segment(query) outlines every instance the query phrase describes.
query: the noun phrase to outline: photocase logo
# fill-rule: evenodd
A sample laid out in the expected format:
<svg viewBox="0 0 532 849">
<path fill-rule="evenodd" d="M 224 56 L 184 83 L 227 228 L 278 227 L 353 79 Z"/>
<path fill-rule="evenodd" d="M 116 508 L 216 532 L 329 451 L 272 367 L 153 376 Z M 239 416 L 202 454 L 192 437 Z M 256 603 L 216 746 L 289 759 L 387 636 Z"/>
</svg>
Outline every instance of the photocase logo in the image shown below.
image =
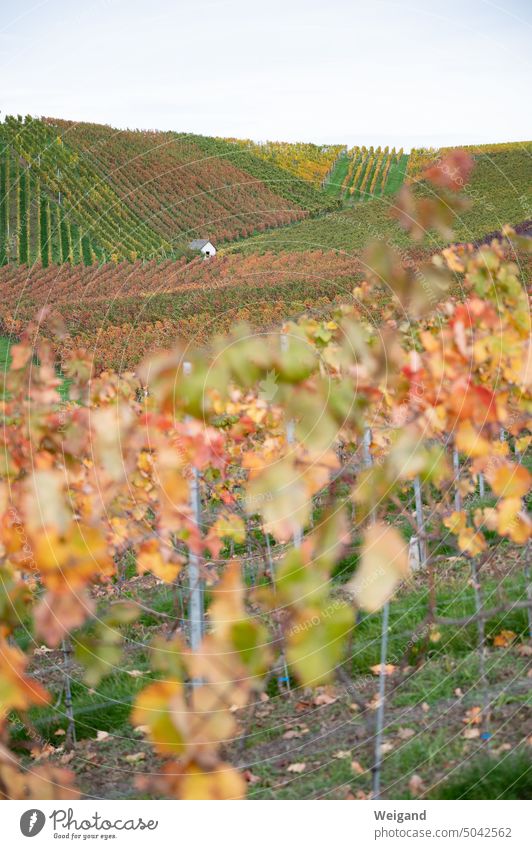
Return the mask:
<svg viewBox="0 0 532 849">
<path fill-rule="evenodd" d="M 20 829 L 23 835 L 27 837 L 32 837 L 40 833 L 45 824 L 46 820 L 45 814 L 40 809 L 30 809 L 23 813 L 20 819 Z"/>
<path fill-rule="evenodd" d="M 278 390 L 277 381 L 277 377 L 275 371 L 268 371 L 266 378 L 259 383 L 259 398 L 264 401 L 271 402 L 274 398 Z"/>
</svg>

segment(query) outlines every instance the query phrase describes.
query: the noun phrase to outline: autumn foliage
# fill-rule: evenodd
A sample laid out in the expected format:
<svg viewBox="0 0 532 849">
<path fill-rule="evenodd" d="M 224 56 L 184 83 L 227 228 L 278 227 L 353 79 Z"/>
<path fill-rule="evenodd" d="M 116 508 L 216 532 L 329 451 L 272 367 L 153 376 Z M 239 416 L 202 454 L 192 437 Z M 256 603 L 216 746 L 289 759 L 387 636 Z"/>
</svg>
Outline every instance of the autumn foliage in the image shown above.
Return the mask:
<svg viewBox="0 0 532 849">
<path fill-rule="evenodd" d="M 257 334 L 240 325 L 205 352 L 179 345 L 146 359 L 135 373 L 93 375 L 92 362 L 79 353 L 62 363 L 70 384 L 68 401 L 61 400 L 54 351 L 35 323 L 29 325 L 12 351 L 12 363 L 4 378 L 2 412 L 0 709 L 1 713 L 0 788 L 6 798 L 65 798 L 76 794 L 72 775 L 53 766 L 26 767 L 10 750 L 10 718 L 50 698 L 26 673 L 27 657 L 12 641 L 22 617 L 36 640 L 55 647 L 71 636 L 92 687 L 120 657 L 123 631 L 137 614 L 130 602 L 107 603 L 105 590 L 116 580 L 116 563 L 126 550 L 135 554 L 137 570 L 169 583 L 186 569 L 190 551 L 199 557 L 212 594 L 203 641 L 192 651 L 181 633 L 156 639 L 151 648 L 154 679 L 139 693 L 131 721 L 142 729 L 162 760 L 159 774 L 139 781 L 139 792 L 181 798 L 227 799 L 245 796 L 246 780 L 227 761 L 226 746 L 239 732 L 239 711 L 264 688 L 269 675 L 285 660 L 296 684 L 312 687 L 332 679 L 353 631 L 356 608 L 378 611 L 408 577 L 406 541 L 386 520 L 390 503 L 402 510 L 400 494 L 418 476 L 431 499 L 431 529 L 426 535 L 429 569 L 438 568 L 433 554 L 443 534 L 454 540 L 457 552 L 482 560 L 488 530 L 523 546 L 531 536 L 531 525 L 522 503 L 532 484 L 529 472 L 510 454 L 510 442 L 522 453 L 527 449 L 532 411 L 529 301 L 516 265 L 506 257 L 503 244 L 496 242 L 482 248 L 452 247 L 416 269 L 405 269 L 400 256 L 384 244 L 370 249 L 367 278 L 357 287 L 355 302 L 338 307 L 326 321 L 305 316 L 276 332 Z M 239 557 L 230 557 L 230 544 L 245 541 L 249 517 L 254 517 L 276 545 L 275 569 L 266 570 L 252 586 L 243 577 Z M 341 600 L 333 595 L 330 576 L 355 526 L 364 533 L 360 566 Z M 482 472 L 497 499 L 494 507 L 454 509 L 455 478 L 449 452 L 456 446 L 461 457 L 460 489 L 465 498 Z M 441 200 L 421 205 L 404 189 L 398 211 L 404 226 L 440 226 Z M 378 336 L 368 320 L 368 305 L 382 286 L 391 292 Z M 191 479 L 199 479 L 204 521 L 198 526 L 191 504 Z M 361 462 L 362 440 L 371 427 L 373 466 Z M 470 161 L 464 156 L 453 164 L 466 179 Z M 318 523 L 313 523 L 313 502 L 319 496 L 323 509 Z M 447 205 L 460 203 L 450 191 Z M 501 427 L 510 437 L 501 443 Z"/>
</svg>

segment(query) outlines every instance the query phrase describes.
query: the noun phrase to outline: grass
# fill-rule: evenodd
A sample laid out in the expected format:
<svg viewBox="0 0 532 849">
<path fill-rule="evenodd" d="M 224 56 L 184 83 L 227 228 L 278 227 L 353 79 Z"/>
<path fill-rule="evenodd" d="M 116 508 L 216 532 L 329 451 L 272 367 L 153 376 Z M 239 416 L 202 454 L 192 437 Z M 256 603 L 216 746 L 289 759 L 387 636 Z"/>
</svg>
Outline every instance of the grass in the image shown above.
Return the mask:
<svg viewBox="0 0 532 849">
<path fill-rule="evenodd" d="M 390 167 L 385 189 L 387 194 L 394 194 L 401 186 L 404 180 L 409 157 L 407 153 L 403 155 L 398 163 L 393 163 Z"/>
<path fill-rule="evenodd" d="M 491 800 L 504 799 L 515 800 L 524 799 L 529 800 L 532 796 L 532 761 L 529 755 L 523 748 L 500 759 L 487 756 L 478 759 L 457 772 L 453 777 L 441 783 L 430 797 L 436 799 L 458 799 L 463 800 L 484 799 Z"/>
<path fill-rule="evenodd" d="M 350 157 L 344 153 L 339 156 L 330 174 L 325 187 L 325 194 L 332 196 L 337 196 L 341 193 L 341 188 L 348 172 L 350 161 Z"/>
</svg>

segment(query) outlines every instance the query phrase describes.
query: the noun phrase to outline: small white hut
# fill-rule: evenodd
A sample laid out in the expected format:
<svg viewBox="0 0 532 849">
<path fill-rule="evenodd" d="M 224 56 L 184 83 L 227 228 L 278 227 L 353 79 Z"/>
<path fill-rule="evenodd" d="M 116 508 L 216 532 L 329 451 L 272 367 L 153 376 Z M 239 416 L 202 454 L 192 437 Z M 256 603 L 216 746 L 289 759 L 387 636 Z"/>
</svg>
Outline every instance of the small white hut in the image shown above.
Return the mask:
<svg viewBox="0 0 532 849">
<path fill-rule="evenodd" d="M 189 248 L 192 250 L 198 251 L 203 254 L 204 258 L 209 258 L 215 256 L 217 251 L 215 247 L 209 240 L 203 239 L 197 239 L 189 242 Z"/>
</svg>

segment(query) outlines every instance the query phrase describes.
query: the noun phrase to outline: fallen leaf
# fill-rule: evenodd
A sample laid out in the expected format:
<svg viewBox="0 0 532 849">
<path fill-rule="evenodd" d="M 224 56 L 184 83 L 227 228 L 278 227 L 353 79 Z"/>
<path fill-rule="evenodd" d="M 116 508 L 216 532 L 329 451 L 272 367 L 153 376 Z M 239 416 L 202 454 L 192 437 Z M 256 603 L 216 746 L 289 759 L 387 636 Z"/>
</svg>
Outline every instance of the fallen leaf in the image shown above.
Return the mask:
<svg viewBox="0 0 532 849">
<path fill-rule="evenodd" d="M 410 792 L 415 796 L 420 796 L 424 790 L 424 783 L 421 777 L 417 774 L 413 774 L 409 780 L 408 785 Z"/>
<path fill-rule="evenodd" d="M 351 756 L 351 751 L 349 750 L 340 750 L 333 754 L 333 757 L 337 759 L 341 759 L 350 758 Z"/>
<path fill-rule="evenodd" d="M 423 702 L 421 706 L 422 711 L 426 713 L 427 713 L 430 711 L 430 707 L 428 703 L 424 702 Z"/>
<path fill-rule="evenodd" d="M 105 740 L 110 736 L 108 731 L 98 730 L 96 736 L 96 740 L 100 742 Z"/>
<path fill-rule="evenodd" d="M 332 704 L 336 701 L 336 698 L 332 697 L 326 693 L 323 693 L 318 695 L 314 698 L 313 703 L 316 706 L 320 706 Z"/>
<path fill-rule="evenodd" d="M 55 736 L 64 736 L 66 733 L 64 729 L 60 728 L 61 729 L 57 729 L 54 733 Z"/>
<path fill-rule="evenodd" d="M 493 647 L 509 647 L 517 636 L 516 632 L 506 629 L 502 629 L 493 639 Z"/>
<path fill-rule="evenodd" d="M 479 728 L 471 727 L 469 728 L 464 729 L 463 736 L 466 739 L 475 739 L 479 737 L 480 736 L 480 732 Z"/>
<path fill-rule="evenodd" d="M 257 783 L 261 781 L 261 778 L 255 775 L 248 769 L 243 771 L 243 775 L 248 784 L 252 785 Z"/>
<path fill-rule="evenodd" d="M 510 751 L 512 748 L 511 744 L 507 743 L 503 743 L 498 747 L 492 750 L 496 754 L 500 754 L 507 751 Z M 532 737 L 531 739 L 530 737 L 528 742 L 532 744 Z"/>
<path fill-rule="evenodd" d="M 396 671 L 397 667 L 392 664 L 385 664 L 383 668 L 381 664 L 377 664 L 377 665 L 370 667 L 370 669 L 374 675 L 380 675 L 382 668 L 383 670 L 383 674 L 386 676 L 392 675 Z"/>
<path fill-rule="evenodd" d="M 360 775 L 364 774 L 367 770 L 364 768 L 362 766 L 357 760 L 353 760 L 351 763 L 351 768 L 354 773 Z"/>
<path fill-rule="evenodd" d="M 411 728 L 400 728 L 397 733 L 398 733 L 398 737 L 402 740 L 406 740 L 411 738 L 411 737 L 415 736 L 415 730 Z"/>
<path fill-rule="evenodd" d="M 462 721 L 464 723 L 474 725 L 479 725 L 482 721 L 482 708 L 479 706 L 475 706 L 467 710 Z"/>
<path fill-rule="evenodd" d="M 285 739 L 294 739 L 298 738 L 302 736 L 302 732 L 292 729 L 284 733 L 282 736 Z"/>
<path fill-rule="evenodd" d="M 303 772 L 306 768 L 306 763 L 292 763 L 294 764 L 290 764 L 287 768 L 288 773 L 289 772 L 298 774 Z"/>
<path fill-rule="evenodd" d="M 134 678 L 138 678 L 143 676 L 144 674 L 141 670 L 134 669 L 132 670 L 127 671 L 128 675 Z"/>
<path fill-rule="evenodd" d="M 386 754 L 394 749 L 394 744 L 391 742 L 386 742 L 381 744 L 381 752 L 382 754 Z"/>
<path fill-rule="evenodd" d="M 131 763 L 135 763 L 145 759 L 147 753 L 143 752 L 138 752 L 125 756 L 125 760 Z"/>
<path fill-rule="evenodd" d="M 41 645 L 40 647 L 34 649 L 34 655 L 38 656 L 47 654 L 53 651 L 53 649 L 45 645 Z"/>
</svg>

